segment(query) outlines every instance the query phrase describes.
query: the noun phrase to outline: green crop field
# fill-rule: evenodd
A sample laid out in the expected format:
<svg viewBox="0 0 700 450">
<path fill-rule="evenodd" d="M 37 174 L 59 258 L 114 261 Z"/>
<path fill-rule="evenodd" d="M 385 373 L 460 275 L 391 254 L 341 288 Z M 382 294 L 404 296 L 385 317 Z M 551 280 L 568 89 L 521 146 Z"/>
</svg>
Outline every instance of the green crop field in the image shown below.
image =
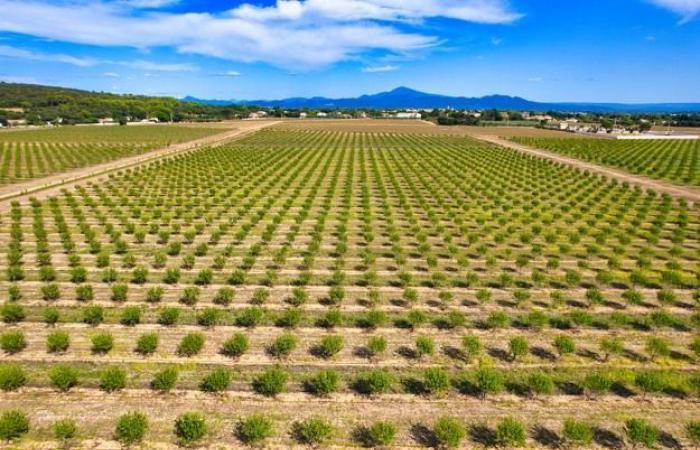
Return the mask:
<svg viewBox="0 0 700 450">
<path fill-rule="evenodd" d="M 700 186 L 700 140 L 619 140 L 564 138 L 546 138 L 514 137 L 513 140 L 520 143 L 588 161 L 622 169 L 637 174 L 657 179 L 667 180 L 681 185 Z"/>
<path fill-rule="evenodd" d="M 661 445 L 675 448 L 693 443 L 700 391 L 700 207 L 469 138 L 405 133 L 271 129 L 219 147 L 202 149 L 110 175 L 45 200 L 18 202 L 0 216 L 0 291 L 3 296 L 0 369 L 0 409 L 25 413 L 32 426 L 20 442 L 56 442 L 56 420 L 73 419 L 78 431 L 66 442 L 145 441 L 147 447 L 204 444 L 221 449 L 260 443 L 276 448 L 310 445 L 318 447 L 540 447 L 621 448 L 627 445 Z M 144 416 L 121 416 L 136 410 Z"/>
<path fill-rule="evenodd" d="M 128 156 L 142 154 L 167 145 L 196 139 L 221 132 L 221 129 L 202 127 L 168 126 L 144 126 L 114 127 L 83 126 L 79 127 L 65 127 L 50 129 L 0 131 L 0 185 L 10 184 L 110 161 Z"/>
</svg>

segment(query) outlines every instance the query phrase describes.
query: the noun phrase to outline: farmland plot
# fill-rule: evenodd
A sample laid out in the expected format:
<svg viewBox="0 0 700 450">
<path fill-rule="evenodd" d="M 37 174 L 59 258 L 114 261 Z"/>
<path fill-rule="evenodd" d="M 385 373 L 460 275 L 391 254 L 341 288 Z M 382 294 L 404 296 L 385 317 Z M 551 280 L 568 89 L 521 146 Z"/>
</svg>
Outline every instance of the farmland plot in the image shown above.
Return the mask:
<svg viewBox="0 0 700 450">
<path fill-rule="evenodd" d="M 640 141 L 630 140 L 623 140 L 619 141 L 599 139 L 513 137 L 511 139 L 519 143 L 600 164 L 623 169 L 632 173 L 689 186 L 700 186 L 700 140 L 644 140 Z"/>
<path fill-rule="evenodd" d="M 143 154 L 157 148 L 185 141 L 193 140 L 221 132 L 217 129 L 203 126 L 196 127 L 176 126 L 158 126 L 104 127 L 92 126 L 14 131 L 0 132 L 0 185 L 10 184 L 110 161 L 128 156 Z"/>
<path fill-rule="evenodd" d="M 284 449 L 296 444 L 351 446 L 553 446 L 562 444 L 613 447 L 644 442 L 674 446 L 692 442 L 700 390 L 698 329 L 700 325 L 700 210 L 682 201 L 632 188 L 564 166 L 464 138 L 381 132 L 340 132 L 268 129 L 227 145 L 184 154 L 125 171 L 46 200 L 18 203 L 0 220 L 3 308 L 1 385 L 2 408 L 26 413 L 31 426 L 21 442 L 56 440 L 55 420 L 75 419 L 78 440 L 126 440 L 115 429 L 120 416 L 136 410 L 145 415 L 149 428 L 138 440 L 169 445 L 203 443 L 234 447 L 255 441 Z M 141 419 L 127 415 L 131 427 Z"/>
</svg>

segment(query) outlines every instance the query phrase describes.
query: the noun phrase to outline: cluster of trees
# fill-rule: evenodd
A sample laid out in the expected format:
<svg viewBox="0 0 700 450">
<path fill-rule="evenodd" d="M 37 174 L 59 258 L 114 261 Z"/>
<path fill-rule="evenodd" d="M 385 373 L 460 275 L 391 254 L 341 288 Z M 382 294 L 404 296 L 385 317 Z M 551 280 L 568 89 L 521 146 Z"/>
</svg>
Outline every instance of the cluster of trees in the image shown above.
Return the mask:
<svg viewBox="0 0 700 450">
<path fill-rule="evenodd" d="M 92 123 L 103 117 L 111 117 L 118 121 L 124 121 L 128 118 L 134 121 L 149 118 L 157 118 L 161 121 L 203 121 L 229 119 L 246 116 L 253 107 L 241 106 L 217 106 L 181 101 L 175 98 L 90 92 L 72 89 L 23 84 L 0 83 L 0 108 L 22 108 L 24 112 L 0 110 L 0 123 L 12 119 L 26 119 L 28 124 L 44 124 L 62 119 L 64 123 Z"/>
</svg>

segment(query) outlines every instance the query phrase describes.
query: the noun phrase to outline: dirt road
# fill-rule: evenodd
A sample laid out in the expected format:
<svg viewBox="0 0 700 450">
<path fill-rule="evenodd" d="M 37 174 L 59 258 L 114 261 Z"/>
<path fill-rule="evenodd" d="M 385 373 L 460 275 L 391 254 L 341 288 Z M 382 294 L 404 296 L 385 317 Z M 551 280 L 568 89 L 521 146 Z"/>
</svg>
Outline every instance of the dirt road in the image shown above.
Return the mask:
<svg viewBox="0 0 700 450">
<path fill-rule="evenodd" d="M 4 186 L 0 188 L 0 211 L 7 210 L 12 200 L 22 201 L 30 197 L 43 198 L 59 193 L 61 189 L 71 187 L 88 179 L 102 176 L 111 172 L 144 164 L 166 156 L 193 150 L 206 146 L 218 145 L 234 139 L 240 138 L 263 128 L 277 124 L 277 121 L 252 121 L 248 122 L 237 122 L 234 129 L 230 129 L 220 133 L 195 140 L 172 145 L 143 154 L 120 159 L 97 165 L 90 166 L 21 183 Z"/>
<path fill-rule="evenodd" d="M 661 193 L 666 193 L 676 198 L 683 198 L 693 203 L 700 202 L 700 190 L 694 188 L 681 186 L 632 174 L 621 170 L 599 165 L 574 158 L 563 156 L 544 150 L 513 142 L 493 135 L 476 135 L 475 137 L 481 140 L 524 153 L 568 165 L 612 178 L 635 185 L 639 186 L 645 189 L 649 188 Z"/>
</svg>

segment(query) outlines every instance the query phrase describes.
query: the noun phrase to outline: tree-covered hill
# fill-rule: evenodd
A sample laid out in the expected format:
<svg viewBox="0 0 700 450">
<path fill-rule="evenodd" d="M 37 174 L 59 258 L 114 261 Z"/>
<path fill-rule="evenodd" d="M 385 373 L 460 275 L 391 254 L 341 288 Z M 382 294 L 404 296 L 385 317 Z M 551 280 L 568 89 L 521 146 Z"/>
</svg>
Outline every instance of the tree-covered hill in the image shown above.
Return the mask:
<svg viewBox="0 0 700 450">
<path fill-rule="evenodd" d="M 134 121 L 156 116 L 160 121 L 209 120 L 231 119 L 248 113 L 248 106 L 216 106 L 182 101 L 168 97 L 154 97 L 138 95 L 122 95 L 100 92 L 91 92 L 74 89 L 26 84 L 20 84 L 0 82 L 0 121 L 11 119 L 25 119 L 31 124 L 42 124 L 62 119 L 64 123 L 85 123 L 96 122 L 98 118 L 109 117 L 119 120 L 129 119 Z"/>
</svg>

